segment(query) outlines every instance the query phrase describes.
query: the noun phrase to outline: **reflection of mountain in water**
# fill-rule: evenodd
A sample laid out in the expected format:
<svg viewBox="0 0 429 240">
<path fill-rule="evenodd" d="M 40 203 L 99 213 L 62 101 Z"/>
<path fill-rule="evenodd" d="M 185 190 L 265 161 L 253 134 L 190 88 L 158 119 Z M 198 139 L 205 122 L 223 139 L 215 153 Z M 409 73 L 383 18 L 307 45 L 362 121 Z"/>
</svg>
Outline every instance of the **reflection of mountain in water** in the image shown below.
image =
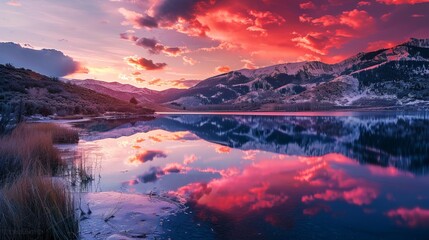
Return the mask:
<svg viewBox="0 0 429 240">
<path fill-rule="evenodd" d="M 231 116 L 209 115 L 178 115 L 159 118 L 153 121 L 133 124 L 131 131 L 130 125 L 124 126 L 123 131 L 118 128 L 117 132 L 128 133 L 158 129 L 169 131 L 190 131 L 205 140 L 240 149 L 249 150 L 255 149 L 290 155 L 318 156 L 334 152 L 340 153 L 361 162 L 385 166 L 393 166 L 397 168 L 423 174 L 429 169 L 429 115 L 423 114 L 416 115 L 401 115 L 375 116 L 364 115 L 360 116 L 336 117 L 327 116 L 321 117 L 291 116 L 270 117 L 264 116 Z"/>
</svg>

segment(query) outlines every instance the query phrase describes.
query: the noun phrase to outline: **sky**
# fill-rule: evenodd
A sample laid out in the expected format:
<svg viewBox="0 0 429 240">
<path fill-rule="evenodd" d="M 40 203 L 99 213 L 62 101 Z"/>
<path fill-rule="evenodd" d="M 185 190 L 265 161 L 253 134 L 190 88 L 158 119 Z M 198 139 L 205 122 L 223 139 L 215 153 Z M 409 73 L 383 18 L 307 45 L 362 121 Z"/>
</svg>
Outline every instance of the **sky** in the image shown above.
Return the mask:
<svg viewBox="0 0 429 240">
<path fill-rule="evenodd" d="M 11 63 L 15 66 L 29 68 L 49 76 L 79 79 L 96 79 L 110 82 L 115 81 L 158 90 L 170 88 L 186 88 L 194 85 L 200 80 L 222 73 L 245 68 L 252 69 L 281 63 L 303 61 L 319 61 L 335 63 L 360 52 L 386 48 L 405 42 L 410 38 L 429 38 L 429 0 L 276 0 L 73 0 L 0 0 L 0 63 Z"/>
</svg>

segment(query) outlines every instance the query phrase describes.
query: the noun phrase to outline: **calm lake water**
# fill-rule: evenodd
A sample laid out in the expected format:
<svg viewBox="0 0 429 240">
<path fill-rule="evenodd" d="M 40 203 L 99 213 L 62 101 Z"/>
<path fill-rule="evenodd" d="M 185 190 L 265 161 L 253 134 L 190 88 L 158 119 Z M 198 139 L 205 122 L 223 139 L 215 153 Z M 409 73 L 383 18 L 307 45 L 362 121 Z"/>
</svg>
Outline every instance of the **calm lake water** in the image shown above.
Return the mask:
<svg viewBox="0 0 429 240">
<path fill-rule="evenodd" d="M 100 120 L 76 124 L 88 131 L 78 145 L 78 151 L 98 178 L 84 189 L 88 191 L 113 191 L 137 193 L 155 193 L 168 196 L 186 204 L 187 210 L 164 221 L 165 234 L 162 239 L 183 239 L 429 239 L 429 114 L 363 113 L 346 113 L 324 114 L 312 113 L 294 116 L 210 115 L 164 115 L 150 121 L 114 121 Z"/>
</svg>

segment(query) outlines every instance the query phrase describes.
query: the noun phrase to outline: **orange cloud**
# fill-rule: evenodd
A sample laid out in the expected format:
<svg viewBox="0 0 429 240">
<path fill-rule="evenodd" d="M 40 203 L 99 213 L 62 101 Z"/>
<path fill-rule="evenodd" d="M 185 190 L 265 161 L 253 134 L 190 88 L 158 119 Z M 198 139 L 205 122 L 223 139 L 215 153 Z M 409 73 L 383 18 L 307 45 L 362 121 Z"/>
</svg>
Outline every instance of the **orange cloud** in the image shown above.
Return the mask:
<svg viewBox="0 0 429 240">
<path fill-rule="evenodd" d="M 229 153 L 231 152 L 231 148 L 226 146 L 216 146 L 215 151 L 218 153 Z"/>
<path fill-rule="evenodd" d="M 168 156 L 163 151 L 157 150 L 145 150 L 141 152 L 130 158 L 129 161 L 131 163 L 144 163 L 149 161 L 153 161 L 156 158 L 165 158 Z"/>
<path fill-rule="evenodd" d="M 218 66 L 216 69 L 217 72 L 222 73 L 226 73 L 231 71 L 231 68 L 228 66 Z"/>
</svg>

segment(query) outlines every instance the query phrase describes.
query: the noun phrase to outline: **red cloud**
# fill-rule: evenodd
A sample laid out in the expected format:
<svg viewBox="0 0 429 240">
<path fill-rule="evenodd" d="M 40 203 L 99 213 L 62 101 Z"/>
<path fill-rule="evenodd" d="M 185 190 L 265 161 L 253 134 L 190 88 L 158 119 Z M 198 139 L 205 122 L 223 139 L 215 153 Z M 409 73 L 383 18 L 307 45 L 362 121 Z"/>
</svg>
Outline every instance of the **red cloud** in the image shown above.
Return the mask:
<svg viewBox="0 0 429 240">
<path fill-rule="evenodd" d="M 300 8 L 303 9 L 315 9 L 316 7 L 314 3 L 310 1 L 307 2 L 299 4 Z"/>
<path fill-rule="evenodd" d="M 126 57 L 125 60 L 129 65 L 135 67 L 136 69 L 147 70 L 160 70 L 164 68 L 164 67 L 168 65 L 165 63 L 155 63 L 151 60 L 145 58 L 131 57 Z"/>
<path fill-rule="evenodd" d="M 364 27 L 367 28 L 371 28 L 374 23 L 374 18 L 368 14 L 368 12 L 361 10 L 353 9 L 355 10 L 349 11 L 343 12 L 343 13 L 340 17 L 340 23 L 346 25 L 347 25 L 355 29 L 359 29 Z"/>
<path fill-rule="evenodd" d="M 313 52 L 318 54 L 323 55 L 327 54 L 328 50 L 336 46 L 341 45 L 343 41 L 344 41 L 342 37 L 336 36 L 336 34 L 328 31 L 329 32 L 322 33 L 324 32 L 315 32 L 309 33 L 305 36 L 298 36 L 292 39 L 292 42 L 295 42 L 297 46 L 307 49 Z"/>
<path fill-rule="evenodd" d="M 218 66 L 216 69 L 216 71 L 222 73 L 226 73 L 231 71 L 231 68 L 228 66 Z"/>
<path fill-rule="evenodd" d="M 359 3 L 358 1 L 358 6 L 362 7 L 363 6 L 370 6 L 371 4 L 371 2 L 365 1 L 360 1 Z"/>
<path fill-rule="evenodd" d="M 313 59 L 329 62 L 338 61 L 353 54 L 357 51 L 350 44 L 345 48 L 341 48 L 346 43 L 353 41 L 353 46 L 365 46 L 365 36 L 372 35 L 371 39 L 390 40 L 397 40 L 409 37 L 414 33 L 424 34 L 426 29 L 422 22 L 409 26 L 398 24 L 400 18 L 409 17 L 413 13 L 421 13 L 416 9 L 399 9 L 395 10 L 395 19 L 391 19 L 393 24 L 397 25 L 400 31 L 406 31 L 406 36 L 398 34 L 398 30 L 390 26 L 386 28 L 380 20 L 382 14 L 393 10 L 384 4 L 379 4 L 369 12 L 365 11 L 370 4 L 374 5 L 374 1 L 364 0 L 357 1 L 325 0 L 321 1 L 309 0 L 302 0 L 284 7 L 284 1 L 278 0 L 265 1 L 264 4 L 248 0 L 240 1 L 224 0 L 220 1 L 208 0 L 188 0 L 181 2 L 180 7 L 172 1 L 154 1 L 150 9 L 142 8 L 136 12 L 124 9 L 119 9 L 125 18 L 124 24 L 132 25 L 136 28 L 156 28 L 176 31 L 192 36 L 206 37 L 219 43 L 219 46 L 206 47 L 199 50 L 214 51 L 228 51 L 236 53 L 243 58 L 251 59 L 264 65 L 269 65 L 282 61 L 295 61 L 311 54 Z M 424 1 L 408 1 L 378 0 L 386 4 L 415 3 Z M 184 60 L 185 64 L 193 65 L 191 61 Z M 320 11 L 315 11 L 314 6 L 320 7 Z M 338 48 L 333 56 L 332 48 Z"/>
<path fill-rule="evenodd" d="M 385 41 L 374 41 L 376 42 L 372 42 L 368 43 L 367 51 L 375 51 L 375 50 L 391 48 L 399 44 L 397 42 Z"/>
<path fill-rule="evenodd" d="M 346 11 L 341 14 L 342 15 L 337 16 L 327 15 L 311 20 L 312 23 L 319 24 L 326 26 L 338 25 L 339 24 L 348 26 L 354 29 L 359 29 L 364 27 L 367 28 L 371 28 L 371 27 L 374 23 L 374 18 L 368 14 L 368 12 L 361 10 L 353 9 L 355 10 L 350 11 Z"/>
<path fill-rule="evenodd" d="M 389 5 L 393 5 L 408 4 L 410 4 L 425 3 L 429 2 L 429 0 L 377 0 L 377 2 L 382 3 Z"/>
</svg>

